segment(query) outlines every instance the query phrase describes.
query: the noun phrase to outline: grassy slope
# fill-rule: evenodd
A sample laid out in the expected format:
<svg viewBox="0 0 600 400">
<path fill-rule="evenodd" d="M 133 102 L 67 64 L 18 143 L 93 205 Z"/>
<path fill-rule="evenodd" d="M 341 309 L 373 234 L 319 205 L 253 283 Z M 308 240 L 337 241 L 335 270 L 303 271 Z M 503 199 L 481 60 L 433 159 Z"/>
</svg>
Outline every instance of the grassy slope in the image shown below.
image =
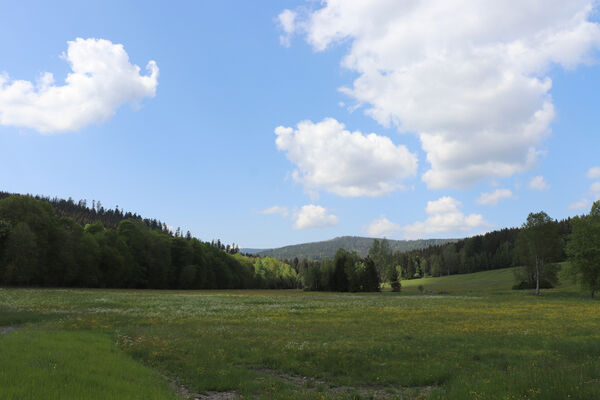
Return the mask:
<svg viewBox="0 0 600 400">
<path fill-rule="evenodd" d="M 514 275 L 513 268 L 502 269 L 466 274 L 408 280 L 403 280 L 401 283 L 403 289 L 416 290 L 418 286 L 422 286 L 426 290 L 431 290 L 435 292 L 446 291 L 452 293 L 473 291 L 480 292 L 506 290 L 510 290 L 514 282 Z"/>
<path fill-rule="evenodd" d="M 418 286 L 423 286 L 423 290 L 429 290 L 435 293 L 444 292 L 455 294 L 472 292 L 479 293 L 486 293 L 510 290 L 515 283 L 514 268 L 507 268 L 474 273 L 437 277 L 432 277 L 401 281 L 402 287 L 410 293 L 418 292 Z M 560 283 L 556 289 L 549 292 L 564 291 L 576 291 L 577 289 L 573 282 L 568 279 L 566 272 L 567 263 L 561 263 Z"/>
</svg>

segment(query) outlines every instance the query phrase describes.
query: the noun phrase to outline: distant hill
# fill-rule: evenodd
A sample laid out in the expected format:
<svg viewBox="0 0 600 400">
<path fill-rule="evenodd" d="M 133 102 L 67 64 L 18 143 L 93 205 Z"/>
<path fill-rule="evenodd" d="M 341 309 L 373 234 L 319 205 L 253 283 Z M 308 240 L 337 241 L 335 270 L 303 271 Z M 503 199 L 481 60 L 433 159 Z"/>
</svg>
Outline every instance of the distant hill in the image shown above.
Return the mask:
<svg viewBox="0 0 600 400">
<path fill-rule="evenodd" d="M 242 253 L 254 254 L 273 257 L 282 260 L 286 259 L 290 260 L 296 257 L 299 259 L 305 258 L 309 260 L 321 260 L 333 258 L 336 251 L 340 248 L 350 251 L 355 251 L 362 257 L 366 256 L 375 239 L 371 238 L 352 236 L 344 236 L 325 241 L 306 243 L 296 245 L 292 245 L 274 249 L 258 250 L 260 249 L 241 249 Z M 412 240 L 388 240 L 391 248 L 394 252 L 399 251 L 408 251 L 421 249 L 436 245 L 442 245 L 446 243 L 459 241 L 456 239 L 434 239 Z"/>
</svg>

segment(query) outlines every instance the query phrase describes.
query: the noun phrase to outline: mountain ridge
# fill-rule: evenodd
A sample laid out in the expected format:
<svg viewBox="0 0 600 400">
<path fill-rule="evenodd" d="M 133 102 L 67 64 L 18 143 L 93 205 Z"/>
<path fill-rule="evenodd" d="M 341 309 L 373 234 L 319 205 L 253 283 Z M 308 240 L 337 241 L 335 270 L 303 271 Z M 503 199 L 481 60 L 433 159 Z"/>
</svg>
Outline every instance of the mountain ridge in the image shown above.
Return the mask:
<svg viewBox="0 0 600 400">
<path fill-rule="evenodd" d="M 303 243 L 268 249 L 241 249 L 241 252 L 261 256 L 267 256 L 276 258 L 282 260 L 295 258 L 315 261 L 333 258 L 337 249 L 342 248 L 348 251 L 356 251 L 362 257 L 366 256 L 374 241 L 384 239 L 355 236 L 340 236 L 328 240 Z M 391 251 L 404 251 L 417 250 L 431 246 L 440 245 L 452 242 L 456 242 L 460 239 L 430 239 L 408 240 L 398 240 L 386 239 L 390 245 Z"/>
</svg>

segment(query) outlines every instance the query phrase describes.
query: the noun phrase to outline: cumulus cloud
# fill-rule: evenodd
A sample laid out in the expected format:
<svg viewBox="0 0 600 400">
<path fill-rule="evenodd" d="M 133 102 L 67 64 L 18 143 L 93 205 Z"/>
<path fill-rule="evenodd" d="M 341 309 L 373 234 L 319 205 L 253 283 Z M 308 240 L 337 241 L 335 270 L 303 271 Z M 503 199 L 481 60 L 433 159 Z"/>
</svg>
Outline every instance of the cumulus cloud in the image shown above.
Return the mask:
<svg viewBox="0 0 600 400">
<path fill-rule="evenodd" d="M 587 174 L 587 177 L 591 179 L 595 179 L 600 178 L 600 167 L 594 167 L 590 168 Z"/>
<path fill-rule="evenodd" d="M 261 211 L 260 210 L 261 214 L 270 215 L 274 214 L 279 215 L 283 217 L 287 217 L 289 215 L 289 211 L 287 207 L 275 205 L 269 208 L 265 209 Z"/>
<path fill-rule="evenodd" d="M 580 199 L 580 200 L 573 203 L 569 205 L 569 209 L 576 210 L 584 210 L 588 209 L 591 205 L 590 199 L 584 198 Z"/>
<path fill-rule="evenodd" d="M 493 192 L 489 193 L 482 193 L 477 200 L 478 203 L 482 205 L 492 205 L 494 206 L 498 204 L 499 200 L 504 199 L 509 199 L 514 197 L 512 191 L 508 189 L 498 189 Z"/>
<path fill-rule="evenodd" d="M 76 131 L 90 124 L 104 122 L 114 115 L 117 109 L 125 103 L 137 104 L 146 97 L 154 97 L 158 83 L 159 69 L 154 61 L 148 62 L 146 69 L 148 74 L 142 75 L 138 66 L 130 63 L 128 55 L 123 46 L 104 39 L 78 39 L 67 42 L 69 48 L 62 56 L 69 64 L 71 68 L 64 85 L 57 85 L 52 74 L 48 72 L 41 75 L 36 84 L 29 81 L 19 80 L 11 81 L 6 73 L 0 75 L 0 125 L 14 126 L 31 128 L 43 133 L 51 133 L 65 131 Z"/>
<path fill-rule="evenodd" d="M 294 214 L 295 222 L 292 228 L 296 229 L 319 228 L 334 226 L 338 224 L 338 217 L 332 214 L 328 214 L 328 210 L 321 206 L 311 204 L 304 206 Z"/>
<path fill-rule="evenodd" d="M 389 237 L 394 235 L 401 230 L 401 226 L 388 220 L 385 216 L 381 216 L 381 217 L 372 221 L 371 222 L 368 227 L 367 230 L 368 235 L 378 237 Z"/>
<path fill-rule="evenodd" d="M 461 203 L 453 198 L 445 196 L 435 201 L 429 201 L 425 210 L 429 216 L 424 222 L 416 222 L 410 225 L 403 226 L 402 230 L 406 239 L 419 239 L 431 236 L 442 236 L 463 234 L 474 230 L 480 228 L 490 227 L 481 214 L 473 214 L 465 215 L 459 209 Z"/>
<path fill-rule="evenodd" d="M 415 174 L 417 167 L 417 158 L 404 146 L 395 144 L 387 137 L 374 134 L 364 134 L 358 131 L 351 132 L 346 129 L 344 124 L 332 118 L 328 118 L 320 122 L 303 121 L 297 124 L 297 128 L 279 126 L 275 129 L 277 149 L 286 153 L 288 159 L 298 167 L 293 174 L 295 180 L 302 183 L 308 191 L 324 190 L 345 197 L 369 196 L 374 197 L 384 195 L 402 187 L 400 180 Z"/>
<path fill-rule="evenodd" d="M 551 186 L 546 182 L 544 177 L 542 176 L 535 176 L 530 180 L 529 184 L 529 188 L 533 190 L 537 190 L 542 191 L 548 190 Z"/>
<path fill-rule="evenodd" d="M 489 2 L 472 0 L 435 0 L 427 1 L 405 0 L 326 0 L 315 10 L 298 9 L 285 34 L 301 33 L 317 52 L 342 42 L 349 43 L 348 52 L 341 64 L 358 75 L 353 84 L 341 90 L 368 107 L 366 112 L 383 125 L 418 134 L 431 168 L 421 177 L 430 188 L 466 187 L 479 180 L 507 177 L 535 166 L 539 146 L 547 135 L 555 113 L 549 92 L 553 84 L 547 72 L 556 65 L 570 69 L 589 62 L 595 49 L 600 48 L 600 26 L 591 20 L 595 0 L 548 0 L 518 0 Z M 290 14 L 286 9 L 280 16 Z"/>
</svg>

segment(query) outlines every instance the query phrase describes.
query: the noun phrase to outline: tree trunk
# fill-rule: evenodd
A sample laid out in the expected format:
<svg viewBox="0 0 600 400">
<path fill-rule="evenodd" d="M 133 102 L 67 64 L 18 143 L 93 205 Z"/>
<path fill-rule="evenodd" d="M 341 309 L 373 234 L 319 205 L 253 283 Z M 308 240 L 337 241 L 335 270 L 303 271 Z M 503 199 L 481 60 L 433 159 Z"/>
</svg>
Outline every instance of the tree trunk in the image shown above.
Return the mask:
<svg viewBox="0 0 600 400">
<path fill-rule="evenodd" d="M 535 295 L 538 296 L 539 296 L 540 292 L 540 264 L 538 256 L 536 254 L 536 290 Z"/>
</svg>

